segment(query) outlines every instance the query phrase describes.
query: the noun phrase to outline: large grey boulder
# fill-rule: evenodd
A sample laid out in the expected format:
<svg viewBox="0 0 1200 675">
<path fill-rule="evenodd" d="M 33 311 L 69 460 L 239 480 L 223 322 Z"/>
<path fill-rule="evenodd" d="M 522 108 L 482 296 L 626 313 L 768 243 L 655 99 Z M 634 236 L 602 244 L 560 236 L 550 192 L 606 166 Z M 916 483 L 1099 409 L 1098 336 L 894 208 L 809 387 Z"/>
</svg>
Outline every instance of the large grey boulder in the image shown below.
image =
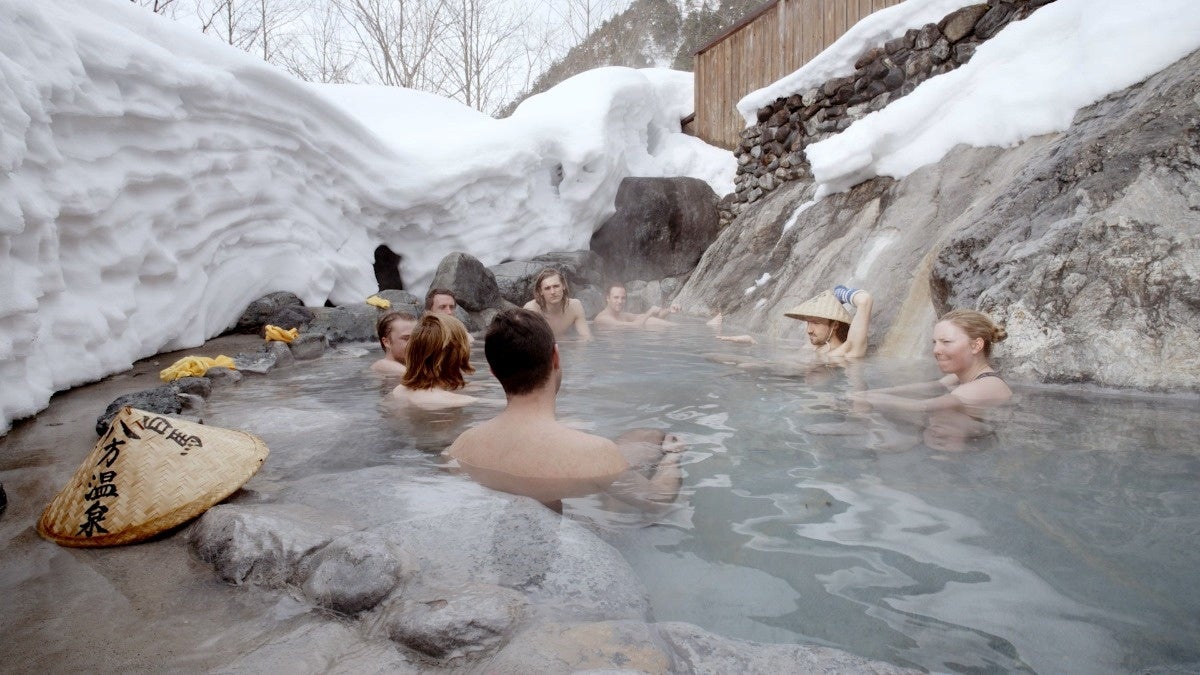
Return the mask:
<svg viewBox="0 0 1200 675">
<path fill-rule="evenodd" d="M 493 648 L 508 638 L 528 611 L 528 603 L 522 594 L 513 590 L 490 584 L 472 583 L 450 591 L 415 593 L 410 597 L 395 602 L 385 611 L 384 622 L 390 639 L 436 659 L 452 658 Z"/>
<path fill-rule="evenodd" d="M 313 308 L 315 318 L 304 331 L 305 334 L 319 334 L 324 335 L 329 345 L 334 346 L 347 342 L 376 341 L 376 324 L 383 311 L 364 302 L 342 306 Z"/>
<path fill-rule="evenodd" d="M 287 330 L 296 329 L 303 329 L 311 323 L 315 316 L 314 310 L 298 305 L 285 305 L 272 312 L 263 323 L 255 332 L 262 332 L 262 328 L 266 325 L 273 325 Z"/>
<path fill-rule="evenodd" d="M 423 582 L 434 586 L 451 587 L 469 582 L 482 582 L 521 590 L 531 602 L 566 617 L 581 619 L 605 619 L 644 618 L 649 610 L 645 588 L 619 553 L 580 525 L 564 519 L 531 499 L 500 495 L 484 503 L 464 505 L 431 517 L 389 522 L 373 530 L 411 552 L 421 568 Z"/>
<path fill-rule="evenodd" d="M 813 197 L 812 185 L 788 183 L 745 210 L 708 250 L 675 301 L 696 314 L 723 312 L 728 331 L 753 331 L 784 338 L 802 338 L 803 323 L 783 317 L 784 311 L 841 282 L 867 289 L 875 296 L 870 349 L 879 355 L 908 358 L 927 357 L 935 317 L 949 307 L 981 308 L 1006 326 L 1010 338 L 996 347 L 997 365 L 1011 378 L 1053 382 L 1091 382 L 1112 386 L 1195 391 L 1200 387 L 1200 351 L 1183 347 L 1200 341 L 1200 229 L 1195 215 L 1200 191 L 1200 129 L 1194 100 L 1200 90 L 1200 54 L 1192 54 L 1145 81 L 1081 111 L 1068 131 L 1032 138 L 1013 148 L 956 148 L 936 164 L 921 168 L 900 181 L 880 177 L 800 209 Z"/>
<path fill-rule="evenodd" d="M 282 586 L 292 581 L 297 565 L 303 557 L 324 545 L 347 528 L 327 521 L 314 512 L 291 505 L 248 505 L 220 504 L 208 510 L 190 528 L 187 541 L 199 559 L 211 565 L 219 578 L 235 585 L 250 584 L 268 587 Z"/>
<path fill-rule="evenodd" d="M 407 312 L 418 318 L 424 310 L 424 304 L 422 299 L 407 291 L 401 290 L 385 290 L 378 293 L 379 297 L 387 300 L 390 304 L 388 311 Z"/>
<path fill-rule="evenodd" d="M 616 198 L 616 212 L 592 235 L 590 248 L 606 260 L 609 274 L 617 280 L 650 280 L 687 273 L 694 268 L 704 252 L 717 237 L 719 226 L 718 197 L 704 181 L 692 178 L 643 178 L 629 177 L 621 181 Z"/>
<path fill-rule="evenodd" d="M 125 394 L 114 399 L 97 419 L 95 429 L 98 436 L 102 436 L 107 432 L 112 420 L 123 407 L 129 406 L 150 412 L 175 415 L 184 411 L 185 401 L 180 395 L 180 389 L 173 384 L 165 384 L 154 388 Z"/>
<path fill-rule="evenodd" d="M 264 324 L 269 323 L 273 315 L 286 307 L 298 307 L 303 308 L 303 301 L 292 292 L 281 291 L 268 294 L 250 303 L 243 312 L 237 321 L 234 328 L 237 332 L 252 333 L 260 332 Z"/>
<path fill-rule="evenodd" d="M 1019 188 L 995 200 L 950 236 L 932 264 L 933 302 L 939 313 L 954 307 L 979 307 L 1005 324 L 1011 337 L 1002 347 L 1011 370 L 1044 382 L 1091 382 L 1158 390 L 1200 390 L 1200 259 L 1200 120 L 1197 97 L 1200 92 L 1200 53 L 1196 53 L 1145 82 L 1079 113 L 1070 131 L 1048 144 L 1017 177 Z"/>
<path fill-rule="evenodd" d="M 453 291 L 458 305 L 468 312 L 478 312 L 490 308 L 495 309 L 502 306 L 502 297 L 494 275 L 476 258 L 466 253 L 456 252 L 448 255 L 440 262 L 429 288 L 446 288 Z"/>
<path fill-rule="evenodd" d="M 500 292 L 505 300 L 520 307 L 534 298 L 533 282 L 540 271 L 548 267 L 558 269 L 566 276 L 573 296 L 580 297 L 581 290 L 586 287 L 599 287 L 605 283 L 604 261 L 599 255 L 591 251 L 551 252 L 539 255 L 529 260 L 511 261 L 501 263 L 490 268 L 497 282 Z"/>
<path fill-rule="evenodd" d="M 337 538 L 301 561 L 295 575 L 305 595 L 318 606 L 346 614 L 355 614 L 373 607 L 383 600 L 411 569 L 405 562 L 405 554 L 377 535 L 367 532 L 353 532 Z"/>
</svg>

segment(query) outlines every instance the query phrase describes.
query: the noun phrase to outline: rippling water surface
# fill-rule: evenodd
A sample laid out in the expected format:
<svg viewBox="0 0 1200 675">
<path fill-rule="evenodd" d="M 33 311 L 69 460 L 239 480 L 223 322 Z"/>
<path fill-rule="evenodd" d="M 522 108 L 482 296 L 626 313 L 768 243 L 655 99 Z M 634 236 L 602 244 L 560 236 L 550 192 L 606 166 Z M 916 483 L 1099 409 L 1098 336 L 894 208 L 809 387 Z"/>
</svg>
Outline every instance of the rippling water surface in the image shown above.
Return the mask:
<svg viewBox="0 0 1200 675">
<path fill-rule="evenodd" d="M 565 514 L 588 522 L 627 557 L 649 588 L 656 620 L 685 620 L 728 636 L 760 641 L 823 643 L 867 656 L 942 672 L 1130 672 L 1164 666 L 1192 668 L 1200 664 L 1200 452 L 1195 441 L 1200 415 L 1196 399 L 1124 397 L 1046 389 L 1020 389 L 1016 402 L 990 422 L 990 433 L 963 439 L 953 420 L 887 416 L 851 408 L 845 392 L 937 377 L 930 363 L 868 362 L 859 367 L 752 371 L 716 362 L 705 354 L 719 351 L 750 362 L 787 356 L 779 347 L 718 344 L 702 326 L 683 326 L 668 332 L 600 336 L 594 344 L 562 343 L 565 376 L 557 412 L 567 423 L 610 438 L 634 426 L 670 429 L 688 442 L 683 491 L 672 511 L 651 518 L 607 511 L 599 499 L 570 500 Z M 310 475 L 388 463 L 410 464 L 415 471 L 431 471 L 439 452 L 463 429 L 496 413 L 493 406 L 443 413 L 390 410 L 379 404 L 387 386 L 364 372 L 378 352 L 351 349 L 213 394 L 210 422 L 230 425 L 250 415 L 280 431 L 265 436 L 274 454 L 256 480 L 264 491 Z M 477 395 L 503 398 L 476 348 Z M 304 446 L 300 459 L 286 460 L 280 444 Z"/>
</svg>

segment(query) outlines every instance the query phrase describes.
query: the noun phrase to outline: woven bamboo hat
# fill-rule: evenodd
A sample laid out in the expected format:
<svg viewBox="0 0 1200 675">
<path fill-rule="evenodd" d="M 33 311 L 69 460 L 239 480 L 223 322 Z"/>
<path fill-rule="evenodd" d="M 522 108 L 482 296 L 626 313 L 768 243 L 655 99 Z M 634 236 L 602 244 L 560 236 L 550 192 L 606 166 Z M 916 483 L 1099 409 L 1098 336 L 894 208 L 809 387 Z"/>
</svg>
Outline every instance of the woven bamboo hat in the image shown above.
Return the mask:
<svg viewBox="0 0 1200 675">
<path fill-rule="evenodd" d="M 842 322 L 849 325 L 852 320 L 852 316 L 837 299 L 832 290 L 827 290 L 785 313 L 786 317 L 806 321 L 810 318 L 818 318 Z"/>
<path fill-rule="evenodd" d="M 262 441 L 249 433 L 203 425 L 125 406 L 114 418 L 110 427 L 67 484 L 44 510 L 36 528 L 41 536 L 60 545 L 78 547 L 98 547 L 138 542 L 196 517 L 241 487 L 259 468 L 270 451 Z"/>
</svg>

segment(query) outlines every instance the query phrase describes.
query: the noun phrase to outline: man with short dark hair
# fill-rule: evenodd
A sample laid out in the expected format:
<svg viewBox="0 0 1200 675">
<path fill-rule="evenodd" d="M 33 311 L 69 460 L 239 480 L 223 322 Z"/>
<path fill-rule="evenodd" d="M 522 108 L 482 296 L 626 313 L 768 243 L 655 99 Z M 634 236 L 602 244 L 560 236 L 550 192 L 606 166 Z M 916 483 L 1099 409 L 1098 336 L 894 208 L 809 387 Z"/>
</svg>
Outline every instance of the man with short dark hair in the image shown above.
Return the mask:
<svg viewBox="0 0 1200 675">
<path fill-rule="evenodd" d="M 459 466 L 478 482 L 493 489 L 528 496 L 561 510 L 560 499 L 608 490 L 623 501 L 651 506 L 671 503 L 678 492 L 681 479 L 678 455 L 684 448 L 678 438 L 655 430 L 642 430 L 623 437 L 620 444 L 570 428 L 555 419 L 555 403 L 562 376 L 560 356 L 551 327 L 541 314 L 523 308 L 500 311 L 487 330 L 484 351 L 490 368 L 504 389 L 508 404 L 498 416 L 462 433 L 444 453 L 458 462 Z M 648 454 L 654 454 L 653 475 L 649 478 L 629 469 L 631 465 L 647 465 Z"/>
<path fill-rule="evenodd" d="M 547 267 L 540 271 L 535 279 L 533 287 L 534 299 L 525 304 L 524 308 L 541 314 L 547 321 L 551 327 L 555 336 L 563 336 L 569 328 L 574 327 L 579 336 L 585 340 L 591 340 L 592 336 L 585 317 L 582 303 L 577 299 L 571 298 L 569 285 L 563 273 L 554 268 Z"/>
<path fill-rule="evenodd" d="M 657 327 L 665 327 L 677 325 L 663 318 L 679 310 L 678 305 L 666 309 L 656 306 L 651 307 L 649 311 L 639 314 L 634 314 L 623 311 L 627 298 L 627 290 L 623 283 L 614 283 L 609 285 L 606 298 L 606 307 L 592 320 L 597 327 L 634 328 Z"/>
<path fill-rule="evenodd" d="M 426 295 L 425 302 L 425 307 L 426 311 L 454 316 L 457 305 L 456 297 L 451 290 L 443 288 L 431 288 Z"/>
<path fill-rule="evenodd" d="M 417 322 L 417 318 L 408 312 L 387 312 L 377 322 L 377 336 L 385 356 L 372 364 L 371 370 L 384 376 L 403 376 L 406 371 L 406 349 L 413 330 Z"/>
<path fill-rule="evenodd" d="M 425 308 L 427 312 L 451 316 L 456 318 L 457 301 L 453 291 L 445 288 L 431 288 L 426 295 L 425 302 Z M 468 344 L 474 344 L 474 337 L 468 333 Z"/>
</svg>

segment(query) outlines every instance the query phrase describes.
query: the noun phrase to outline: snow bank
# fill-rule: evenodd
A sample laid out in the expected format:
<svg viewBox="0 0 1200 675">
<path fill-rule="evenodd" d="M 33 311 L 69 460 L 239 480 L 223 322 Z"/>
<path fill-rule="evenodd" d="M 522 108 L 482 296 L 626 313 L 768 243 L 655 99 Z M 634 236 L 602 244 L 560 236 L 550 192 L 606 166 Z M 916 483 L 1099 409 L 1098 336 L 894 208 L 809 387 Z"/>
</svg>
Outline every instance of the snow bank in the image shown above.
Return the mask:
<svg viewBox="0 0 1200 675">
<path fill-rule="evenodd" d="M 981 0 L 908 0 L 899 4 L 874 12 L 861 20 L 823 51 L 799 69 L 769 85 L 744 96 L 736 105 L 749 127 L 757 122 L 757 111 L 780 98 L 802 93 L 831 79 L 854 73 L 856 60 L 871 48 L 905 34 L 907 30 L 938 22 L 947 15 L 965 6 L 976 4 Z"/>
<path fill-rule="evenodd" d="M 1056 0 L 1022 21 L 1014 22 L 979 47 L 970 61 L 960 68 L 922 83 L 913 93 L 860 120 L 836 136 L 807 147 L 806 152 L 821 194 L 842 191 L 880 174 L 900 178 L 925 165 L 939 161 L 954 145 L 1013 146 L 1033 136 L 1067 130 L 1078 110 L 1140 81 L 1200 47 L 1200 4 L 1192 0 L 1157 0 L 1151 3 L 1130 3 L 1117 0 Z"/>
<path fill-rule="evenodd" d="M 402 255 L 404 280 L 416 288 L 428 281 L 442 256 L 467 250 L 488 264 L 550 250 L 585 248 L 593 230 L 611 211 L 618 184 L 625 175 L 693 175 L 710 181 L 721 194 L 731 189 L 733 157 L 679 133 L 679 119 L 691 106 L 691 74 L 611 68 L 585 73 L 522 105 L 510 119 L 494 120 L 420 92 L 306 86 L 250 56 L 119 0 L 60 0 L 52 3 L 0 2 L 0 175 L 0 429 L 44 407 L 53 392 L 129 368 L 133 360 L 165 350 L 195 346 L 229 326 L 249 301 L 273 290 L 292 290 L 310 304 L 360 302 L 374 290 L 373 250 L 383 243 Z"/>
</svg>

